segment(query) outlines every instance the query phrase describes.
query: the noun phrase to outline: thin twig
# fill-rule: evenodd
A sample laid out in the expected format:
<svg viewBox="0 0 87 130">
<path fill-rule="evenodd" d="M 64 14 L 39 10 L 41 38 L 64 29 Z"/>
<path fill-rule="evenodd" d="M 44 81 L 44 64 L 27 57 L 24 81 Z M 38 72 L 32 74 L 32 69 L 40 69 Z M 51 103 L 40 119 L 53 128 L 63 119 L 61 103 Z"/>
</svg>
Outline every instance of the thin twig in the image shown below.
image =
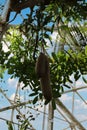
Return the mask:
<svg viewBox="0 0 87 130">
<path fill-rule="evenodd" d="M 16 99 L 19 87 L 20 87 L 20 83 L 18 82 L 15 94 L 14 101 L 12 102 L 16 102 Z M 13 107 L 11 117 L 11 121 L 13 121 L 14 112 L 14 108 Z"/>
</svg>

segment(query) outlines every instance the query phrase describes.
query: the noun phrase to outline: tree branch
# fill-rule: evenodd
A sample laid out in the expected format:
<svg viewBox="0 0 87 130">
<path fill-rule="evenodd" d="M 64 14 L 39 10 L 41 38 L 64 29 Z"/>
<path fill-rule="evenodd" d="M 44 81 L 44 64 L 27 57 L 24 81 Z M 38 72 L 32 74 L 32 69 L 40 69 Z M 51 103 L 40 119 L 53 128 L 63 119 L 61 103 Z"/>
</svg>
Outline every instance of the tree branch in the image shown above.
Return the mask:
<svg viewBox="0 0 87 130">
<path fill-rule="evenodd" d="M 75 126 L 77 126 L 79 130 L 86 130 L 83 126 L 72 114 L 66 107 L 59 99 L 56 99 L 56 103 L 57 105 L 60 109 L 60 111 L 61 109 L 63 113 L 70 119 L 72 124 Z"/>
<path fill-rule="evenodd" d="M 42 4 L 47 5 L 51 2 L 49 1 L 53 1 L 51 0 L 46 0 L 48 1 L 44 0 L 27 0 L 27 1 L 19 3 L 18 4 L 14 6 L 14 4 L 12 4 L 11 9 L 16 12 L 18 12 L 22 10 L 23 9 L 27 8 L 27 7 L 31 8 L 35 6 L 36 5 L 40 5 L 40 3 L 44 3 Z"/>
</svg>

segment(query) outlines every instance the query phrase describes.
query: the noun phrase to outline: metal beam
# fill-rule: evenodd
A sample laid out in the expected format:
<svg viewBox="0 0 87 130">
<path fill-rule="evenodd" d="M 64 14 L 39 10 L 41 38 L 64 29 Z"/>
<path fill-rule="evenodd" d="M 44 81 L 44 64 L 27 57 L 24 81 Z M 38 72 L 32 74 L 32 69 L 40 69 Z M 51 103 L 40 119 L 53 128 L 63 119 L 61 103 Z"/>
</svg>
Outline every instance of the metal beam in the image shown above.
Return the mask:
<svg viewBox="0 0 87 130">
<path fill-rule="evenodd" d="M 48 108 L 48 119 L 47 130 L 53 130 L 53 124 L 54 112 L 52 105 L 52 102 L 50 102 Z"/>
<path fill-rule="evenodd" d="M 11 2 L 11 0 L 7 0 L 4 7 L 3 12 L 2 10 L 1 21 L 0 22 L 3 23 L 7 22 L 6 21 L 9 10 Z"/>
<path fill-rule="evenodd" d="M 59 99 L 56 99 L 56 103 L 63 113 L 70 119 L 71 123 L 72 124 L 78 128 L 80 130 L 86 130 L 82 125 L 72 114 L 66 107 Z"/>
<path fill-rule="evenodd" d="M 78 90 L 85 89 L 87 89 L 87 86 L 82 86 L 84 87 L 73 88 L 70 90 L 68 90 L 60 94 L 65 94 L 70 92 L 74 92 Z"/>
</svg>

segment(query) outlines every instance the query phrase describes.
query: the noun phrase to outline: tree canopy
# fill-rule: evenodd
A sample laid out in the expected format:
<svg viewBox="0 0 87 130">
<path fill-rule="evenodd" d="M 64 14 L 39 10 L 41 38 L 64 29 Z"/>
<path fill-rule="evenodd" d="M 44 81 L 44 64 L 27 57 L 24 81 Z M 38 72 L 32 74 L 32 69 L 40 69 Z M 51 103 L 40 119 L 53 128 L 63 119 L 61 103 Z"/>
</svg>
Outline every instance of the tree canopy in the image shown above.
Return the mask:
<svg viewBox="0 0 87 130">
<path fill-rule="evenodd" d="M 0 22 L 1 28 L 0 37 L 0 78 L 3 79 L 3 75 L 6 70 L 10 76 L 11 74 L 11 78 L 16 78 L 16 76 L 21 84 L 22 81 L 24 85 L 22 88 L 28 87 L 32 90 L 30 95 L 28 95 L 33 97 L 33 104 L 37 103 L 39 99 L 40 100 L 44 99 L 43 96 L 40 85 L 40 82 L 35 72 L 35 65 L 40 53 L 40 52 L 44 52 L 48 58 L 49 59 L 50 73 L 50 83 L 52 90 L 52 100 L 53 108 L 56 109 L 55 100 L 56 99 L 61 96 L 65 89 L 65 88 L 69 89 L 72 87 L 69 85 L 73 83 L 73 80 L 71 78 L 72 74 L 74 76 L 74 80 L 76 81 L 81 77 L 82 77 L 84 82 L 87 83 L 87 79 L 85 79 L 84 75 L 87 75 L 87 2 L 84 0 L 72 0 L 74 1 L 66 0 L 54 0 L 56 1 L 50 0 L 23 0 L 19 0 L 13 1 L 11 0 L 9 5 L 8 3 L 7 13 L 5 13 L 6 19 L 5 17 L 5 22 L 2 18 L 2 14 L 0 17 Z M 19 12 L 19 15 L 24 8 L 29 8 L 29 12 L 26 14 L 28 18 L 24 18 L 22 23 L 19 25 L 12 25 L 12 23 L 16 17 Z M 57 36 L 55 41 L 53 41 L 51 36 L 55 31 L 57 34 Z M 11 12 L 16 12 L 16 14 L 14 18 L 10 22 Z M 5 52 L 4 45 L 8 48 Z M 50 101 L 45 100 L 45 104 L 46 104 Z M 3 8 L 2 13 L 4 9 L 5 8 Z M 1 35 L 3 35 L 2 39 Z M 52 52 L 51 48 L 53 48 Z M 10 125 L 7 126 L 11 126 L 11 123 Z"/>
<path fill-rule="evenodd" d="M 1 44 L 0 45 L 1 50 L 0 55 L 1 63 L 1 68 L 5 69 L 5 68 L 9 71 L 7 72 L 13 76 L 11 77 L 18 77 L 20 82 L 24 81 L 23 82 L 25 86 L 30 85 L 31 88 L 34 92 L 35 93 L 30 95 L 37 95 L 41 98 L 42 98 L 40 88 L 40 84 L 35 73 L 35 63 L 39 53 L 41 50 L 41 48 L 44 48 L 44 51 L 47 47 L 47 43 L 46 39 L 50 40 L 50 46 L 51 46 L 55 43 L 52 43 L 50 35 L 51 34 L 53 33 L 55 25 L 56 22 L 56 27 L 60 36 L 62 31 L 62 36 L 63 38 L 63 30 L 65 30 L 65 34 L 67 32 L 73 41 L 75 45 L 74 46 L 70 43 L 68 43 L 72 45 L 73 47 L 76 46 L 80 50 L 82 51 L 78 53 L 78 49 L 74 51 L 73 50 L 73 49 L 69 50 L 69 52 L 66 51 L 62 48 L 58 53 L 52 52 L 51 56 L 52 57 L 48 56 L 50 61 L 51 80 L 51 84 L 53 91 L 53 97 L 56 98 L 60 96 L 63 91 L 63 86 L 70 87 L 67 85 L 67 81 L 71 83 L 74 82 L 70 80 L 70 76 L 74 73 L 74 76 L 75 80 L 78 80 L 80 76 L 86 73 L 87 67 L 87 55 L 86 38 L 86 34 L 83 32 L 81 32 L 83 29 L 76 27 L 68 27 L 68 22 L 72 22 L 74 20 L 78 22 L 77 19 L 81 20 L 86 18 L 86 10 L 82 11 L 82 14 L 81 12 L 82 8 L 86 8 L 86 4 L 83 0 L 83 2 L 79 1 L 74 1 L 72 2 L 66 1 L 64 2 L 56 1 L 46 5 L 42 3 L 41 4 L 41 5 L 34 8 L 30 8 L 30 12 L 31 13 L 27 14 L 28 18 L 24 19 L 23 23 L 14 30 L 10 29 L 8 30 L 4 40 L 9 43 L 8 47 L 9 51 L 5 53 L 2 49 L 3 43 Z M 78 34 L 79 37 L 81 42 L 81 38 L 84 41 L 81 43 L 79 43 L 78 44 L 79 40 L 76 41 L 77 37 Z M 64 40 L 66 40 L 62 42 L 67 42 L 66 39 L 62 38 L 60 39 Z M 74 37 L 72 36 L 74 31 L 74 33 L 77 33 Z M 60 28 L 62 27 L 64 28 L 65 25 L 65 29 Z M 62 43 L 62 44 L 66 44 L 67 43 Z"/>
<path fill-rule="evenodd" d="M 53 97 L 55 98 L 59 97 L 64 90 L 64 86 L 71 88 L 67 85 L 67 81 L 71 83 L 74 82 L 70 80 L 70 75 L 74 74 L 75 81 L 79 79 L 81 75 L 86 74 L 87 74 L 87 48 L 86 44 L 87 27 L 85 30 L 86 10 L 86 5 L 87 5 L 85 1 L 77 1 L 75 0 L 71 2 L 67 0 L 59 1 L 54 0 L 56 1 L 54 2 L 52 1 L 47 3 L 42 1 L 38 4 L 37 0 L 37 4 L 33 2 L 33 4 L 37 5 L 38 6 L 34 6 L 30 7 L 30 11 L 28 15 L 27 13 L 28 18 L 24 20 L 22 24 L 14 29 L 14 27 L 9 29 L 6 33 L 5 37 L 2 41 L 1 40 L 0 49 L 0 59 L 1 76 L 2 78 L 2 72 L 4 72 L 3 70 L 7 69 L 8 70 L 8 74 L 11 74 L 13 78 L 14 77 L 18 77 L 20 82 L 24 81 L 23 82 L 25 88 L 28 84 L 33 91 L 33 94 L 30 95 L 36 95 L 35 99 L 42 98 L 42 96 L 40 88 L 40 84 L 35 73 L 35 63 L 38 56 L 42 48 L 43 49 L 44 47 L 45 53 L 47 53 L 46 48 L 48 48 L 48 44 L 46 40 L 47 38 L 50 42 L 49 47 L 53 46 L 54 42 L 52 42 L 50 35 L 52 34 L 56 26 L 56 30 L 58 31 L 58 35 L 60 36 L 60 40 L 62 43 L 62 48 L 58 53 L 52 52 L 51 55 L 47 54 L 49 58 L 50 64 L 51 81 L 51 85 L 53 90 Z M 7 46 L 9 51 L 5 52 L 4 53 L 3 46 L 3 40 Z M 27 2 L 25 1 L 17 2 L 18 6 Z M 64 45 L 65 47 L 68 43 L 69 48 L 68 50 L 64 50 Z M 65 39 L 65 36 L 70 37 L 71 41 L 70 43 L 69 39 Z M 71 25 L 71 27 L 68 27 L 69 22 Z M 80 25 L 81 21 L 83 25 L 83 26 Z M 72 26 L 74 25 L 73 24 L 77 23 L 77 25 Z M 16 8 L 17 6 L 16 6 L 12 9 Z M 65 35 L 66 32 L 68 36 Z M 13 2 L 12 5 L 10 6 L 13 6 Z M 71 44 L 74 43 L 74 45 Z M 78 25 L 79 27 L 76 26 Z"/>
</svg>

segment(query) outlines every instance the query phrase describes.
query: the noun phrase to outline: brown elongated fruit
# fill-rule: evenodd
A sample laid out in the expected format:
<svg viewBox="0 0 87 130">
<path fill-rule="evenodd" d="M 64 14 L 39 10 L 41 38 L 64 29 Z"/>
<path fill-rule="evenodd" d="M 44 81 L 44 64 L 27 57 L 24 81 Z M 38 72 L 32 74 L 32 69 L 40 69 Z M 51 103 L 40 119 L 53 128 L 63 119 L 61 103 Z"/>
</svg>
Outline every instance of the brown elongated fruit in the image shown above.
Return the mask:
<svg viewBox="0 0 87 130">
<path fill-rule="evenodd" d="M 41 77 L 40 81 L 42 92 L 46 100 L 49 101 L 52 99 L 52 89 L 50 85 L 50 70 L 48 57 L 45 55 L 45 69 L 46 71 L 44 76 L 42 77 Z"/>
<path fill-rule="evenodd" d="M 52 89 L 50 85 L 50 70 L 48 57 L 43 53 L 40 53 L 40 54 L 36 63 L 36 65 L 35 70 L 38 77 L 39 79 L 40 77 L 40 83 L 42 92 L 46 100 L 49 101 L 52 99 Z"/>
<path fill-rule="evenodd" d="M 40 53 L 40 54 L 37 60 L 35 68 L 36 73 L 39 79 L 40 78 L 42 77 L 45 76 L 46 72 L 46 59 L 47 61 L 46 56 L 44 53 Z"/>
<path fill-rule="evenodd" d="M 41 78 L 40 81 L 42 92 L 46 100 L 49 101 L 52 99 L 52 89 L 50 85 L 50 79 L 48 75 L 46 75 L 46 76 Z"/>
</svg>

